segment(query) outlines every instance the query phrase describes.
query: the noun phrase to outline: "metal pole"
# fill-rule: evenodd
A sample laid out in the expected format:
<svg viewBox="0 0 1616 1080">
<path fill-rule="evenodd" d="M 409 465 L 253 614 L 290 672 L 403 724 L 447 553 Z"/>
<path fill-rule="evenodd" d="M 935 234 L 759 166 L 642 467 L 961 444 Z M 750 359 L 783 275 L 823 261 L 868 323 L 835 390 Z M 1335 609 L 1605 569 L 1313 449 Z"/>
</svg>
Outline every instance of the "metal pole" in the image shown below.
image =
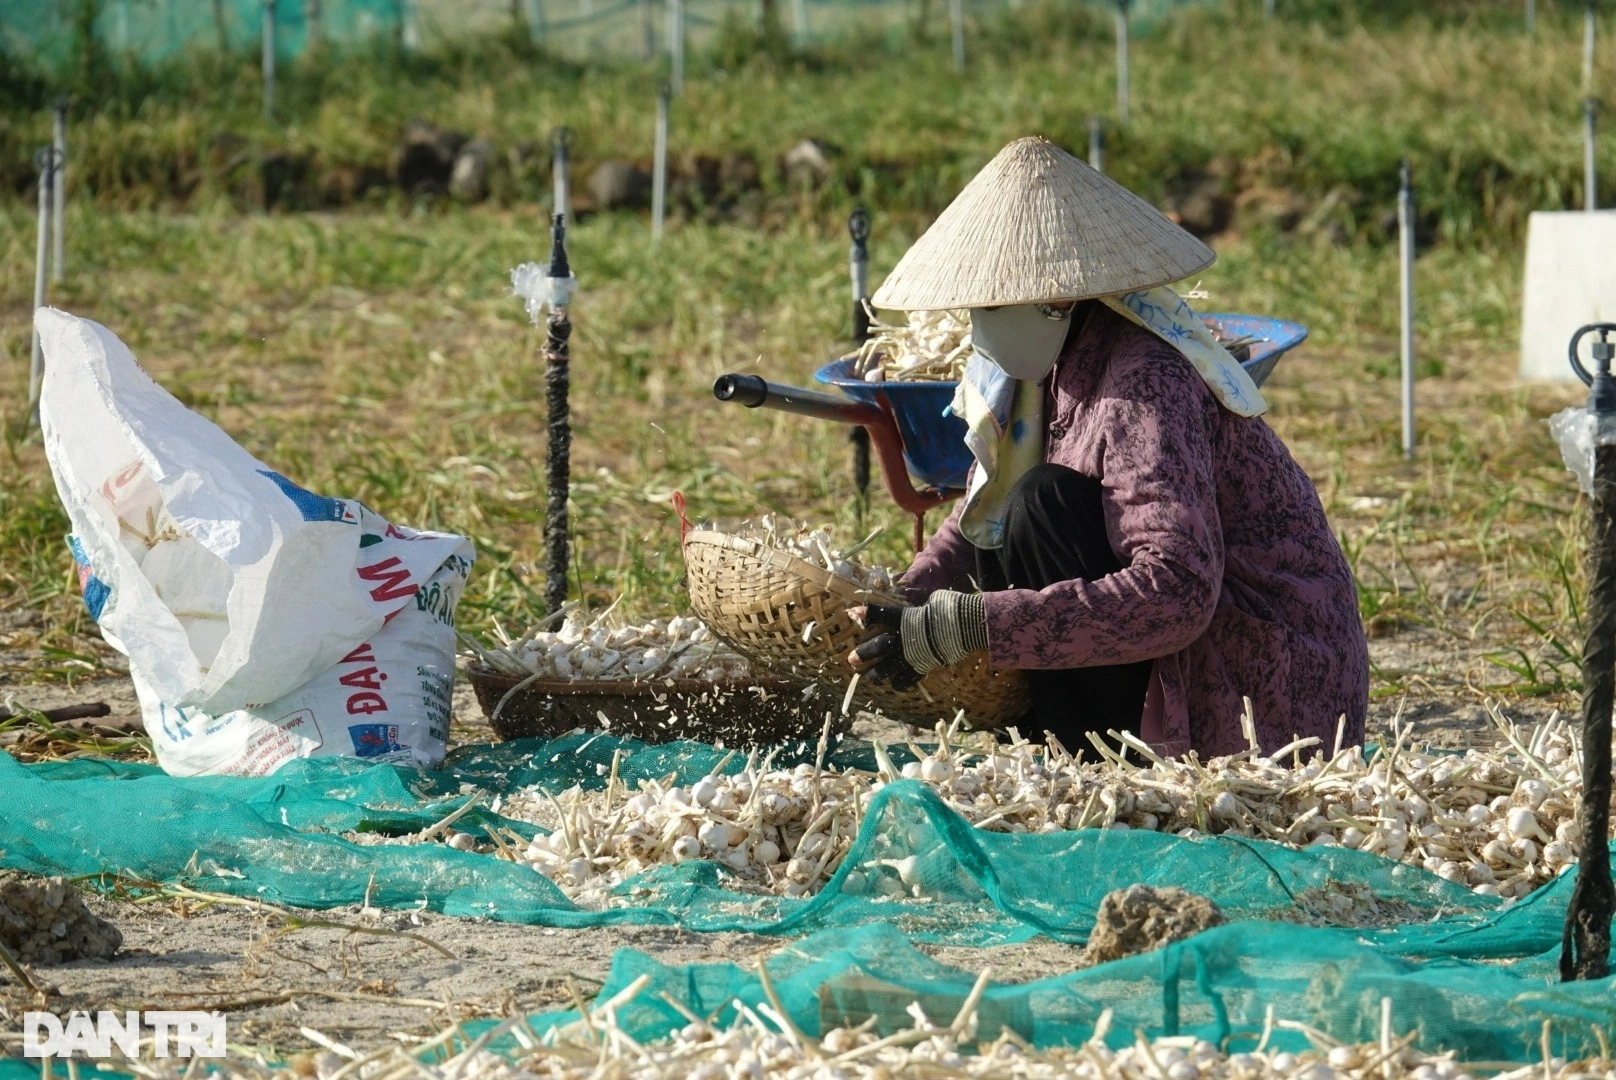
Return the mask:
<svg viewBox="0 0 1616 1080">
<path fill-rule="evenodd" d="M 565 127 L 557 127 L 552 136 L 553 160 L 552 168 L 553 180 L 553 213 L 563 215 L 567 224 L 571 225 L 570 210 L 570 200 L 569 153 L 570 131 Z"/>
<path fill-rule="evenodd" d="M 870 215 L 864 207 L 858 207 L 849 215 L 848 226 L 851 242 L 849 257 L 852 309 L 852 338 L 855 345 L 862 345 L 870 337 L 870 315 L 866 302 L 868 295 Z M 855 490 L 855 510 L 858 528 L 862 531 L 869 500 L 869 489 L 871 474 L 870 437 L 867 428 L 855 425 L 848 435 L 853 447 L 852 473 Z"/>
<path fill-rule="evenodd" d="M 808 16 L 806 4 L 806 0 L 792 0 L 792 6 L 795 40 L 798 45 L 805 44 L 809 38 Z"/>
<path fill-rule="evenodd" d="M 1583 97 L 1590 99 L 1593 95 L 1593 83 L 1595 58 L 1596 16 L 1597 0 L 1587 0 L 1585 8 L 1582 78 Z"/>
<path fill-rule="evenodd" d="M 53 206 L 53 243 L 52 280 L 62 281 L 65 270 L 65 171 L 66 153 L 67 101 L 65 97 L 58 97 L 55 103 L 53 137 L 55 164 L 52 188 Z"/>
<path fill-rule="evenodd" d="M 1275 0 L 1263 0 L 1263 16 L 1265 20 L 1271 20 L 1275 14 Z"/>
<path fill-rule="evenodd" d="M 963 0 L 949 0 L 950 13 L 952 32 L 952 43 L 954 67 L 957 73 L 962 73 L 965 69 L 965 35 L 963 5 Z"/>
<path fill-rule="evenodd" d="M 1525 29 L 1527 34 L 1531 35 L 1535 34 L 1536 24 L 1536 0 L 1525 0 Z"/>
<path fill-rule="evenodd" d="M 1097 172 L 1104 173 L 1104 123 L 1102 118 L 1098 116 L 1091 116 L 1089 120 L 1089 139 L 1088 164 Z"/>
<path fill-rule="evenodd" d="M 263 88 L 263 113 L 266 120 L 273 120 L 275 93 L 275 54 L 276 50 L 275 33 L 275 0 L 263 0 L 262 11 L 262 45 L 261 61 Z"/>
<path fill-rule="evenodd" d="M 1115 21 L 1116 33 L 1116 84 L 1118 121 L 1121 126 L 1127 126 L 1129 119 L 1130 78 L 1129 65 L 1129 25 L 1127 0 L 1117 0 Z"/>
<path fill-rule="evenodd" d="M 545 533 L 547 554 L 546 606 L 550 614 L 561 610 L 568 592 L 569 543 L 568 508 L 570 481 L 570 414 L 568 401 L 571 327 L 567 302 L 552 305 L 548 318 L 545 347 L 547 402 L 547 500 Z M 563 280 L 571 277 L 565 246 L 565 216 L 557 212 L 552 219 L 552 249 L 549 274 L 552 279 Z"/>
<path fill-rule="evenodd" d="M 1401 367 L 1402 389 L 1402 446 L 1405 458 L 1411 460 L 1415 457 L 1416 440 L 1415 409 L 1414 296 L 1414 272 L 1415 238 L 1414 199 L 1410 163 L 1405 160 L 1402 166 L 1398 208 L 1398 215 L 1401 281 Z"/>
<path fill-rule="evenodd" d="M 524 0 L 526 13 L 529 29 L 530 40 L 535 44 L 539 43 L 545 35 L 545 21 L 542 0 Z"/>
<path fill-rule="evenodd" d="M 684 75 L 684 15 L 683 0 L 667 0 L 667 26 L 671 64 L 671 92 L 675 95 L 682 94 Z"/>
<path fill-rule="evenodd" d="M 417 9 L 415 0 L 400 0 L 401 32 L 401 42 L 405 51 L 412 52 L 419 51 L 421 44 Z"/>
<path fill-rule="evenodd" d="M 34 297 L 34 311 L 44 307 L 47 301 L 47 270 L 50 252 L 51 214 L 51 200 L 57 161 L 54 147 L 43 147 L 36 153 L 36 165 L 39 169 L 36 262 Z M 32 332 L 29 380 L 29 416 L 33 415 L 38 402 L 43 371 L 42 345 L 36 327 Z"/>
<path fill-rule="evenodd" d="M 1597 209 L 1597 198 L 1596 125 L 1596 104 L 1590 97 L 1584 101 L 1584 159 L 1585 211 L 1592 212 Z"/>
<path fill-rule="evenodd" d="M 662 234 L 666 207 L 668 119 L 670 96 L 670 88 L 664 84 L 659 93 L 657 101 L 652 187 L 652 239 L 660 239 Z"/>
<path fill-rule="evenodd" d="M 1578 819 L 1582 832 L 1576 876 L 1563 929 L 1560 969 L 1563 981 L 1603 978 L 1608 972 L 1612 912 L 1616 905 L 1608 849 L 1611 778 L 1612 705 L 1616 695 L 1616 445 L 1595 445 L 1586 607 L 1588 630 L 1582 661 L 1582 788 Z M 1616 385 L 1609 373 L 1616 346 L 1607 337 L 1616 326 L 1605 324 L 1581 328 L 1572 338 L 1570 352 L 1573 368 L 1591 387 L 1588 409 L 1601 430 L 1616 416 Z M 1600 334 L 1591 351 L 1598 373 L 1590 377 L 1577 358 L 1578 342 L 1593 330 Z"/>
</svg>

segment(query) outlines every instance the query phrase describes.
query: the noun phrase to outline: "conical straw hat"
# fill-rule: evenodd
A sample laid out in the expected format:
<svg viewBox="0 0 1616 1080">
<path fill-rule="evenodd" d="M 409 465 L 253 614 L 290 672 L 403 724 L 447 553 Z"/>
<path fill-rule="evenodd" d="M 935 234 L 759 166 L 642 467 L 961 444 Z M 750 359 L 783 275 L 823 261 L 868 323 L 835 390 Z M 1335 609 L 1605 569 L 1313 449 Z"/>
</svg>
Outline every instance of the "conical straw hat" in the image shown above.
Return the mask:
<svg viewBox="0 0 1616 1080">
<path fill-rule="evenodd" d="M 875 307 L 902 310 L 929 310 L 1052 302 L 1114 295 L 1163 285 L 1192 275 L 1215 262 L 1215 252 L 1136 195 L 1041 137 L 1026 137 L 1011 143 L 980 171 L 901 259 L 873 297 Z"/>
</svg>

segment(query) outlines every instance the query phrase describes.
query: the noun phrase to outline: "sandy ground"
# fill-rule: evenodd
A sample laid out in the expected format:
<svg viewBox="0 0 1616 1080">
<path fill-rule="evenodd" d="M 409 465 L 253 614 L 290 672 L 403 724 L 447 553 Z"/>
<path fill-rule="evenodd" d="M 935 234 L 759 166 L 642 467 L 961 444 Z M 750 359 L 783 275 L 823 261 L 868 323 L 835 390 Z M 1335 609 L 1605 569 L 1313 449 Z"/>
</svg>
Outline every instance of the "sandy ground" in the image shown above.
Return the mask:
<svg viewBox="0 0 1616 1080">
<path fill-rule="evenodd" d="M 219 1009 L 227 1014 L 232 1048 L 258 1047 L 270 1055 L 298 1051 L 311 1044 L 298 1030 L 305 1026 L 356 1046 L 375 1046 L 396 1032 L 420 1036 L 441 1030 L 450 1020 L 546 1011 L 570 1005 L 569 979 L 586 998 L 592 995 L 609 971 L 615 950 L 627 947 L 649 952 L 668 963 L 736 962 L 750 967 L 791 940 L 740 934 L 699 934 L 657 927 L 562 930 L 458 919 L 426 913 L 364 912 L 351 908 L 295 916 L 342 926 L 294 926 L 276 909 L 213 908 L 191 912 L 171 902 L 155 907 L 89 897 L 91 910 L 117 924 L 125 936 L 124 950 L 112 961 L 80 961 L 36 972 L 58 991 L 49 1008 L 61 1015 L 72 1009 Z M 983 949 L 940 948 L 927 950 L 943 961 L 973 971 L 991 963 L 1000 982 L 1020 982 L 1072 970 L 1081 949 L 1040 938 L 1024 944 Z M 0 1029 L 16 1031 L 19 1010 L 32 1007 L 14 983 L 0 980 Z"/>
<path fill-rule="evenodd" d="M 728 960 L 748 965 L 788 943 L 786 939 L 641 927 L 560 930 L 392 911 L 283 912 L 275 909 L 190 908 L 172 901 L 143 905 L 90 896 L 91 909 L 118 925 L 125 937 L 125 949 L 112 961 L 83 961 L 38 972 L 59 990 L 52 1009 L 216 1008 L 228 1013 L 231 1046 L 282 1054 L 309 1048 L 304 1026 L 359 1047 L 373 1047 L 397 1033 L 418 1036 L 440 1031 L 449 1020 L 545 1011 L 570 1003 L 569 978 L 587 998 L 606 976 L 616 949 L 642 949 L 671 964 Z M 1433 684 L 1427 691 L 1373 702 L 1371 730 L 1382 730 L 1400 713 L 1422 741 L 1459 747 L 1493 741 L 1492 726 L 1480 696 Z M 1024 944 L 990 949 L 930 949 L 944 961 L 975 972 L 990 963 L 1001 981 L 1023 981 L 1072 970 L 1081 950 L 1040 938 Z M 106 702 L 115 718 L 139 715 L 130 681 L 119 677 L 16 688 L 14 702 L 40 710 L 71 703 Z M 1455 646 L 1411 632 L 1374 640 L 1370 647 L 1377 665 L 1437 669 L 1465 657 L 1437 655 Z M 464 681 L 457 687 L 454 741 L 460 744 L 492 738 Z M 19 1010 L 29 1006 L 14 980 L 0 974 L 0 1030 L 19 1031 Z M 854 730 L 863 737 L 902 737 L 901 729 L 864 723 Z M 1519 721 L 1541 718 L 1550 707 L 1528 703 L 1507 710 Z M 306 919 L 340 926 L 297 925 Z"/>
</svg>

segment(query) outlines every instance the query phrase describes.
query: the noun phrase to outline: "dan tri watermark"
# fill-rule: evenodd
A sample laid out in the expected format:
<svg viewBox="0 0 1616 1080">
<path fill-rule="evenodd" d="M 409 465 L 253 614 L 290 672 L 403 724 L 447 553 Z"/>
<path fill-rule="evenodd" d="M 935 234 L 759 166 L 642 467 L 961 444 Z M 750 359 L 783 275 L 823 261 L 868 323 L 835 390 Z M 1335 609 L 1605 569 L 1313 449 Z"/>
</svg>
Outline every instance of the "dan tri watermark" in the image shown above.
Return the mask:
<svg viewBox="0 0 1616 1080">
<path fill-rule="evenodd" d="M 88 1012 L 72 1011 L 65 1020 L 52 1013 L 31 1011 L 23 1015 L 23 1052 L 25 1057 L 70 1057 L 109 1058 L 115 1045 L 125 1058 L 139 1057 L 142 1041 L 150 1041 L 153 1057 L 220 1058 L 226 1055 L 226 1017 L 223 1013 L 196 1011 L 99 1011 L 93 1018 Z"/>
</svg>

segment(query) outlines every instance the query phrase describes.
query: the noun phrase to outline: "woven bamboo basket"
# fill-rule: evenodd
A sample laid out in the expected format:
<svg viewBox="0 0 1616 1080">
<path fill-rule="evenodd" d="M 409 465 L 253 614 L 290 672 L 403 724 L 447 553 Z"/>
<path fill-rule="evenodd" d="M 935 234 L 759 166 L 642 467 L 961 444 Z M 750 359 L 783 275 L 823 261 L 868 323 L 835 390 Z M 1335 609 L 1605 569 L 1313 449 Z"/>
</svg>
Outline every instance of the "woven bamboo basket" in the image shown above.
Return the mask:
<svg viewBox="0 0 1616 1080">
<path fill-rule="evenodd" d="M 722 640 L 764 668 L 781 676 L 845 685 L 851 674 L 845 655 L 868 635 L 848 614 L 849 608 L 869 603 L 904 605 L 907 601 L 894 594 L 867 590 L 814 564 L 751 539 L 709 530 L 691 530 L 684 539 L 684 555 L 692 607 Z M 959 663 L 928 673 L 916 687 L 901 692 L 873 680 L 860 679 L 855 704 L 896 718 L 925 726 L 963 710 L 972 726 L 993 728 L 1013 723 L 1026 713 L 1029 703 L 1024 677 L 1017 671 L 993 671 L 985 653 L 975 653 Z"/>
<path fill-rule="evenodd" d="M 592 730 L 604 727 L 611 733 L 657 744 L 687 738 L 742 747 L 774 745 L 796 739 L 818 739 L 824 727 L 824 705 L 804 701 L 799 684 L 771 678 L 712 682 L 694 679 L 610 680 L 525 679 L 475 664 L 466 671 L 479 703 L 501 741 L 532 737 L 553 738 L 579 728 Z M 846 726 L 839 716 L 830 730 L 837 732 Z"/>
</svg>

